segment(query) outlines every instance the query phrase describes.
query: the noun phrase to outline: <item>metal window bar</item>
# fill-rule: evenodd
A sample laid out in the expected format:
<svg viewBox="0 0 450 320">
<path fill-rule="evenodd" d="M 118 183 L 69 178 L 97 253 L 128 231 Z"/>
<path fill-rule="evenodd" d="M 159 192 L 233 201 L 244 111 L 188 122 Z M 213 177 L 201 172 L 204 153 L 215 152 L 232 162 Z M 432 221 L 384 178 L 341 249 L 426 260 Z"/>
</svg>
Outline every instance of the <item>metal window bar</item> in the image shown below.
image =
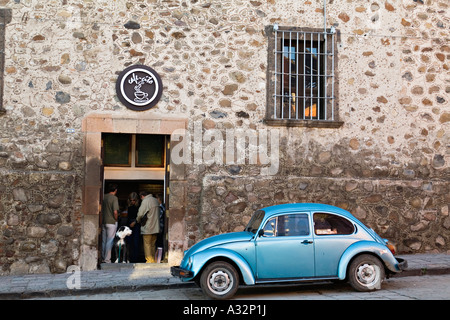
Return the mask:
<svg viewBox="0 0 450 320">
<path fill-rule="evenodd" d="M 299 73 L 299 63 L 296 63 L 296 88 L 295 105 L 295 109 L 296 113 L 295 116 L 297 120 L 299 116 L 298 112 L 298 108 L 299 104 L 298 105 L 299 97 L 299 81 L 297 77 L 299 76 L 297 76 Z M 296 48 L 300 47 L 299 46 L 299 35 L 300 34 L 296 33 Z M 295 53 L 296 58 L 298 61 L 299 57 L 297 52 L 298 50 L 298 48 Z"/>
<path fill-rule="evenodd" d="M 302 54 L 303 58 L 303 63 L 302 67 L 303 73 L 302 85 L 303 93 L 303 106 L 302 104 L 303 112 L 303 120 L 305 120 L 306 108 L 306 91 L 305 93 L 306 87 L 305 83 L 306 73 L 305 69 L 306 63 L 306 55 L 304 51 L 304 49 Z M 303 36 L 303 49 L 306 48 L 306 38 L 307 37 Z M 299 49 L 298 47 L 298 51 L 300 51 Z"/>
<path fill-rule="evenodd" d="M 278 46 L 277 45 L 277 40 L 278 38 L 277 33 L 278 33 L 276 28 L 275 31 L 275 41 L 274 60 L 274 67 L 275 71 L 274 78 L 274 101 L 273 116 L 275 120 L 277 117 L 277 74 L 277 50 Z"/>
<path fill-rule="evenodd" d="M 314 47 L 313 40 L 313 35 L 311 35 L 310 40 L 310 66 L 309 70 L 310 76 L 310 99 L 309 110 L 310 120 L 314 119 L 313 118 L 313 101 L 314 103 L 313 96 L 313 89 L 314 85 L 313 83 L 314 81 L 313 76 L 314 70 L 313 63 L 314 65 L 313 56 Z"/>
<path fill-rule="evenodd" d="M 292 68 L 290 63 L 291 55 L 291 48 L 292 32 L 290 32 L 289 37 L 288 56 L 289 77 L 289 97 L 288 101 L 289 111 L 289 119 L 291 119 L 291 115 L 292 97 L 292 85 L 291 80 L 292 82 L 291 72 Z"/>
<path fill-rule="evenodd" d="M 317 116 L 319 120 L 320 118 L 321 108 L 322 106 L 320 96 L 321 92 L 320 87 L 321 89 L 321 80 L 320 82 L 321 76 L 320 78 L 321 73 L 320 64 L 321 57 L 320 46 L 321 48 L 320 34 L 317 34 L 317 52 L 318 56 L 317 63 L 318 64 L 317 71 Z"/>
<path fill-rule="evenodd" d="M 335 34 L 333 31 L 331 34 L 331 42 L 332 50 L 331 48 L 332 54 L 332 60 L 331 58 L 332 66 L 331 70 L 332 74 L 331 79 L 332 89 L 331 104 L 332 102 L 331 117 L 331 121 L 334 121 L 334 107 L 335 103 L 334 90 L 334 40 Z"/>
<path fill-rule="evenodd" d="M 328 79 L 328 61 L 327 57 L 328 53 L 328 47 L 327 38 L 328 38 L 327 34 L 324 34 L 324 50 L 326 55 L 325 56 L 325 62 L 324 60 L 325 65 L 324 69 L 325 77 L 325 81 L 324 85 L 325 95 L 327 97 L 328 93 L 328 87 L 327 89 Z M 325 116 L 329 115 L 328 114 L 327 105 L 328 107 L 328 99 L 326 98 L 325 101 L 324 106 L 325 112 Z M 334 81 L 333 78 L 332 81 Z"/>
<path fill-rule="evenodd" d="M 281 91 L 282 95 L 281 104 L 281 118 L 284 119 L 284 82 L 285 84 L 284 75 L 284 64 L 285 66 L 284 59 L 284 47 L 285 49 L 284 43 L 285 37 L 284 39 L 285 32 L 282 32 L 282 38 L 281 47 L 282 45 L 281 64 L 282 68 L 281 75 Z"/>
<path fill-rule="evenodd" d="M 335 104 L 334 89 L 334 46 L 335 36 L 334 31 L 320 32 L 310 32 L 286 30 L 275 30 L 274 69 L 274 94 L 273 119 L 280 119 L 334 121 L 334 108 Z"/>
</svg>

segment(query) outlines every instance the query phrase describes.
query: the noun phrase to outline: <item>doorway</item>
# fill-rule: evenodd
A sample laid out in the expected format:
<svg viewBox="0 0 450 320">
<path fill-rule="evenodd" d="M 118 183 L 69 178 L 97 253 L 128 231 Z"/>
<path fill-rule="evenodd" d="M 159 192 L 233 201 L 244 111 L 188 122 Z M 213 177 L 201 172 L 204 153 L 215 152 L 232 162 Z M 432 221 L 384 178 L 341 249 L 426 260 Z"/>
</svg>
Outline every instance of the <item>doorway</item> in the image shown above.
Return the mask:
<svg viewBox="0 0 450 320">
<path fill-rule="evenodd" d="M 82 119 L 83 145 L 82 153 L 85 160 L 85 167 L 83 185 L 81 192 L 82 211 L 79 264 L 82 270 L 87 271 L 96 270 L 101 260 L 101 243 L 99 239 L 101 226 L 99 216 L 101 212 L 101 207 L 106 168 L 108 176 L 112 171 L 129 170 L 129 174 L 119 178 L 112 177 L 106 179 L 121 180 L 164 180 L 166 200 L 167 227 L 169 265 L 179 265 L 183 257 L 183 252 L 188 248 L 186 228 L 186 206 L 187 196 L 186 165 L 170 163 L 169 147 L 165 155 L 166 164 L 158 178 L 143 176 L 141 170 L 152 171 L 148 168 L 104 167 L 102 156 L 103 151 L 102 138 L 105 133 L 116 133 L 162 135 L 167 139 L 176 132 L 185 131 L 188 126 L 188 119 L 169 116 L 161 116 L 155 113 L 124 114 L 120 113 L 111 114 L 105 113 L 90 113 Z M 177 139 L 170 142 L 171 149 L 181 141 Z M 170 182 L 169 177 L 169 162 L 170 164 Z M 159 168 L 153 168 L 156 172 Z"/>
<path fill-rule="evenodd" d="M 125 226 L 129 223 L 128 218 L 128 198 L 131 193 L 145 191 L 151 194 L 155 197 L 160 196 L 163 206 L 168 209 L 169 195 L 169 149 L 170 135 L 144 134 L 102 133 L 102 148 L 101 152 L 102 162 L 101 172 L 103 185 L 102 187 L 103 191 L 110 182 L 118 185 L 118 191 L 116 195 L 119 200 L 119 205 L 120 209 L 118 223 L 118 227 Z M 167 211 L 163 218 L 164 226 L 162 233 L 159 237 L 163 240 L 158 242 L 159 251 L 160 255 L 158 260 L 161 262 L 167 262 L 168 258 L 168 222 Z M 138 250 L 138 258 L 132 262 L 138 263 L 145 262 L 142 241 L 142 236 L 140 236 Z M 116 259 L 114 250 L 112 250 L 112 262 Z"/>
</svg>

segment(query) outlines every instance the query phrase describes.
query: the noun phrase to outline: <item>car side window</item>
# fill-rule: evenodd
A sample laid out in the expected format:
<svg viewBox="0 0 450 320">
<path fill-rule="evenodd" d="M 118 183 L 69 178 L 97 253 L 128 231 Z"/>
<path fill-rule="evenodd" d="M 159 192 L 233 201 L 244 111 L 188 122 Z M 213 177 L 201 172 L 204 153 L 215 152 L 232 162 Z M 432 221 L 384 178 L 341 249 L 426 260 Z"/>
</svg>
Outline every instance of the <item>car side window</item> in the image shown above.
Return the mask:
<svg viewBox="0 0 450 320">
<path fill-rule="evenodd" d="M 264 228 L 264 236 L 267 237 L 298 236 L 306 236 L 310 234 L 308 219 L 308 214 L 289 214 L 287 215 L 282 215 L 269 219 Z"/>
<path fill-rule="evenodd" d="M 333 214 L 323 213 L 314 213 L 314 230 L 316 235 L 345 235 L 352 234 L 355 229 L 353 223 L 346 219 L 342 217 Z"/>
<path fill-rule="evenodd" d="M 269 219 L 263 229 L 264 231 L 263 235 L 266 237 L 272 237 L 276 235 L 276 229 L 277 217 L 276 217 Z"/>
</svg>

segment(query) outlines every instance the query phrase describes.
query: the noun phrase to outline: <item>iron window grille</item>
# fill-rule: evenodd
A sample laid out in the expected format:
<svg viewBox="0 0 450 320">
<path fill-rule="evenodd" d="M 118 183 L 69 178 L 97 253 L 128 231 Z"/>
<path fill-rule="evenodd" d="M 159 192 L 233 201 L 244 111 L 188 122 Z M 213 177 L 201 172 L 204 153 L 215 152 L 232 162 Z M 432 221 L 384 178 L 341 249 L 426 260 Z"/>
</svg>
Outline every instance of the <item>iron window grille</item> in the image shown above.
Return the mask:
<svg viewBox="0 0 450 320">
<path fill-rule="evenodd" d="M 337 68 L 336 49 L 337 34 L 334 28 L 325 30 L 311 29 L 291 29 L 274 26 L 269 41 L 269 93 L 267 101 L 267 111 L 266 120 L 268 124 L 322 126 L 326 123 L 332 127 L 340 126 L 342 123 L 338 121 L 336 94 L 337 90 L 337 77 L 336 72 Z"/>
</svg>

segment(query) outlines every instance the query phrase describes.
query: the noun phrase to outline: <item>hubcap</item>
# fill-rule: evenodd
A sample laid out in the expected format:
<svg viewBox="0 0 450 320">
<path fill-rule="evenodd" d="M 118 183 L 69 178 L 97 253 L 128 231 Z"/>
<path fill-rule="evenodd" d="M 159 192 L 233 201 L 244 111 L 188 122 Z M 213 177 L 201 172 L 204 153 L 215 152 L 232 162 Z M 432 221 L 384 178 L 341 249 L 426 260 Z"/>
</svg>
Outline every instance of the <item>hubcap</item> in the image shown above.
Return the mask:
<svg viewBox="0 0 450 320">
<path fill-rule="evenodd" d="M 379 267 L 375 265 L 366 264 L 362 264 L 357 268 L 356 273 L 357 279 L 359 283 L 365 286 L 369 287 L 374 285 L 378 282 L 379 278 L 380 270 L 379 272 Z"/>
<path fill-rule="evenodd" d="M 217 270 L 213 272 L 212 272 L 209 279 L 209 287 L 211 291 L 218 295 L 223 295 L 227 293 L 232 287 L 233 283 L 233 281 L 231 277 L 226 271 L 222 270 Z"/>
</svg>

